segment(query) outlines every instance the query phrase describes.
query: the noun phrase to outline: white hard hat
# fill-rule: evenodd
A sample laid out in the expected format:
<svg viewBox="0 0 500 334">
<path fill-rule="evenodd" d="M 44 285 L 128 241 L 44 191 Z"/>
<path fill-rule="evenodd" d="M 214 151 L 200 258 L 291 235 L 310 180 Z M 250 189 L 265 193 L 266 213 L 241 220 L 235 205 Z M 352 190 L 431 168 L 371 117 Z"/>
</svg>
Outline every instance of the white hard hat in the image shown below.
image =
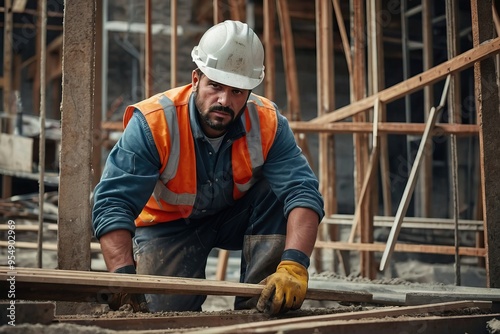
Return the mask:
<svg viewBox="0 0 500 334">
<path fill-rule="evenodd" d="M 264 77 L 264 50 L 261 41 L 251 28 L 247 24 L 237 21 L 232 21 L 228 20 L 214 26 L 207 30 L 200 40 L 199 45 L 194 47 L 191 54 L 193 60 L 201 71 L 211 80 L 229 86 L 237 88 L 251 90 L 258 86 L 262 81 Z"/>
</svg>

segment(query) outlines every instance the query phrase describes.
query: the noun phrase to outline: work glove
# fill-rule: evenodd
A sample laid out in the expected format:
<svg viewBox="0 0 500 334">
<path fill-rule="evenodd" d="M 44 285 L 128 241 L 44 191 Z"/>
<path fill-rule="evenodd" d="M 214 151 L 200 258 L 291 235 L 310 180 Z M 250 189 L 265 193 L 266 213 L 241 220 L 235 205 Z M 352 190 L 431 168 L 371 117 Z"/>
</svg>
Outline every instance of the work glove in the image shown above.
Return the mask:
<svg viewBox="0 0 500 334">
<path fill-rule="evenodd" d="M 131 306 L 134 312 L 149 312 L 146 300 L 144 294 L 132 294 L 124 292 L 117 293 L 107 294 L 105 298 L 111 310 L 117 311 L 122 306 L 127 304 Z M 136 274 L 135 265 L 130 265 L 116 269 L 114 273 L 132 274 Z"/>
<path fill-rule="evenodd" d="M 308 285 L 308 272 L 305 266 L 297 262 L 290 260 L 283 260 L 278 265 L 276 272 L 263 280 L 260 284 L 265 284 L 257 304 L 257 310 L 273 315 L 286 312 L 289 310 L 295 310 L 300 308 L 305 298 Z"/>
</svg>

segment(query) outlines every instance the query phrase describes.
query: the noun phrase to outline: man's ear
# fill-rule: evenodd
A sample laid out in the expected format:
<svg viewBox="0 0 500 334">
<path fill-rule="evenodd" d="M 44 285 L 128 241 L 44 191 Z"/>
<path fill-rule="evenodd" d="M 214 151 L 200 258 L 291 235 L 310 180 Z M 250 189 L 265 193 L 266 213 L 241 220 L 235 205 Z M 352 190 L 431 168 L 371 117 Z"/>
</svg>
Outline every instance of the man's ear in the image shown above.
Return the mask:
<svg viewBox="0 0 500 334">
<path fill-rule="evenodd" d="M 193 70 L 192 73 L 192 83 L 193 91 L 196 92 L 198 84 L 200 79 L 196 70 Z"/>
</svg>

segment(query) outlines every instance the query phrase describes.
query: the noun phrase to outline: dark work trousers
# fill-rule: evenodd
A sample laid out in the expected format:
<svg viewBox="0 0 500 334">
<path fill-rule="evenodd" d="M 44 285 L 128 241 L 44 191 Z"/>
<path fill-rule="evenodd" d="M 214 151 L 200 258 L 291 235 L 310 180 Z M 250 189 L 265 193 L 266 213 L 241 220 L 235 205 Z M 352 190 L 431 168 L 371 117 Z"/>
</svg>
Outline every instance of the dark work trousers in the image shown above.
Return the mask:
<svg viewBox="0 0 500 334">
<path fill-rule="evenodd" d="M 271 190 L 266 181 L 259 181 L 240 199 L 232 206 L 216 215 L 200 219 L 185 219 L 138 228 L 134 240 L 134 255 L 137 262 L 137 270 L 138 274 L 196 278 L 205 278 L 207 259 L 212 249 L 242 250 L 240 283 L 257 283 L 274 272 L 280 261 L 284 246 L 286 226 L 282 204 Z M 168 311 L 200 311 L 207 296 L 195 295 L 182 295 L 150 294 L 145 296 L 151 312 Z M 255 307 L 257 298 L 235 297 L 235 309 L 243 309 Z"/>
</svg>

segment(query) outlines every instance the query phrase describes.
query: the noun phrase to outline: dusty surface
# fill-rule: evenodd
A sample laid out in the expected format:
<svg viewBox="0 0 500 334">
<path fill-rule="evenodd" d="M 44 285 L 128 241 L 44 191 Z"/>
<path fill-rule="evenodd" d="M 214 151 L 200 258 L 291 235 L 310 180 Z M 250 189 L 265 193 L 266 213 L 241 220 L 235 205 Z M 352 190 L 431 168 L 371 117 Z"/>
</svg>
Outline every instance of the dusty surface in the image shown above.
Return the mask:
<svg viewBox="0 0 500 334">
<path fill-rule="evenodd" d="M 445 281 L 443 274 L 444 270 L 436 271 L 435 266 L 428 265 L 413 261 L 397 264 L 399 272 L 403 278 L 383 277 L 371 281 L 356 274 L 347 277 L 328 271 L 316 275 L 313 268 L 311 272 L 311 281 L 344 282 L 352 282 L 410 286 L 418 285 L 435 286 L 442 286 Z M 0 333 L 21 333 L 32 334 L 78 333 L 82 334 L 89 333 L 141 333 L 137 331 L 113 331 L 93 326 L 82 326 L 64 323 L 50 325 L 30 324 L 18 324 L 14 327 L 5 325 L 0 326 Z M 95 304 L 85 312 L 81 312 L 69 315 L 56 314 L 59 319 L 70 319 L 75 317 L 93 319 L 107 319 L 165 317 L 170 317 L 200 315 L 200 313 L 187 312 L 177 313 L 134 313 L 125 308 L 119 311 L 110 311 L 107 305 Z M 376 307 L 372 305 L 351 305 L 344 303 L 305 300 L 301 310 L 289 313 L 283 317 L 290 317 L 329 314 L 361 311 Z M 216 296 L 208 296 L 207 300 L 203 306 L 203 315 L 225 316 L 238 314 L 245 315 L 255 315 L 254 319 L 262 320 L 262 314 L 256 314 L 256 311 L 232 311 L 234 297 Z M 19 248 L 16 252 L 16 266 L 21 267 L 36 267 L 36 251 Z M 238 256 L 229 259 L 227 274 L 227 280 L 237 280 L 239 269 Z M 45 251 L 43 255 L 43 268 L 57 268 L 57 258 L 55 252 Z M 207 268 L 207 277 L 213 280 L 218 258 L 212 257 Z M 105 270 L 101 256 L 92 259 L 92 270 Z M 492 321 L 488 324 L 490 333 L 500 333 L 498 322 Z M 33 233 L 23 233 L 23 241 L 35 241 L 37 236 Z M 478 314 L 479 310 L 470 309 L 457 312 L 461 314 Z M 157 333 L 182 333 L 181 329 L 167 330 L 154 332 Z M 46 238 L 55 242 L 55 233 L 46 232 Z M 5 250 L 0 250 L 0 256 L 5 259 L 6 255 Z M 482 284 L 479 276 L 478 287 Z M 448 268 L 446 272 L 452 272 L 452 268 Z"/>
</svg>

